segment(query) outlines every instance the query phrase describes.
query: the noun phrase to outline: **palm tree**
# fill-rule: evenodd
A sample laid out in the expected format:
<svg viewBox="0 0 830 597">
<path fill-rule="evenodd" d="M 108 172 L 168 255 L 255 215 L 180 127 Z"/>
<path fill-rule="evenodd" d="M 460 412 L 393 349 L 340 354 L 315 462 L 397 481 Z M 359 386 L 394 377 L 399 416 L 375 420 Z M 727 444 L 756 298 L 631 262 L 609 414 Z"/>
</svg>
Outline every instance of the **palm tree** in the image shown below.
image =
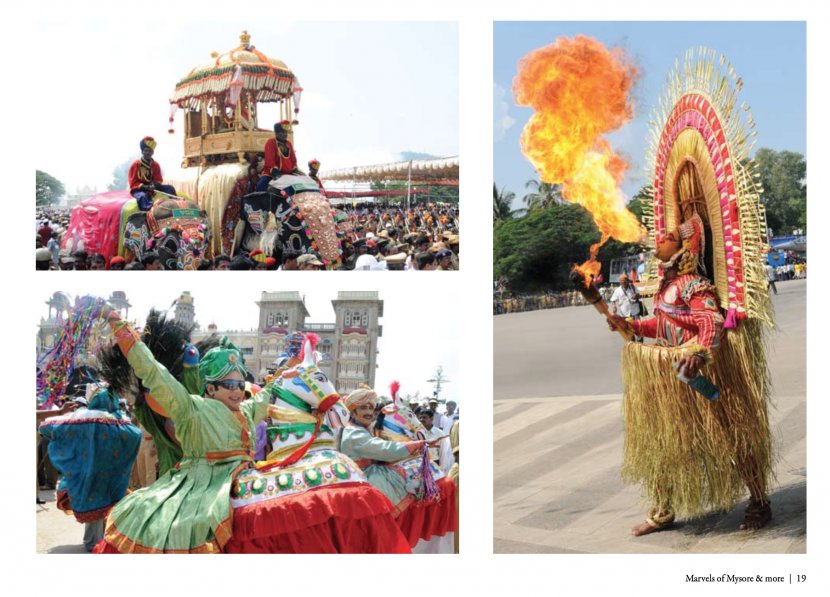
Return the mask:
<svg viewBox="0 0 830 597">
<path fill-rule="evenodd" d="M 495 183 L 493 185 L 493 223 L 513 218 L 527 211 L 523 209 L 517 210 L 513 210 L 511 206 L 516 194 L 503 188 L 501 192 L 499 192 Z"/>
<path fill-rule="evenodd" d="M 531 179 L 526 182 L 525 189 L 531 189 L 531 192 L 525 195 L 522 200 L 527 206 L 528 211 L 534 211 L 541 210 L 556 204 L 564 204 L 565 202 L 561 194 L 561 185 L 542 182 L 535 179 Z"/>
</svg>

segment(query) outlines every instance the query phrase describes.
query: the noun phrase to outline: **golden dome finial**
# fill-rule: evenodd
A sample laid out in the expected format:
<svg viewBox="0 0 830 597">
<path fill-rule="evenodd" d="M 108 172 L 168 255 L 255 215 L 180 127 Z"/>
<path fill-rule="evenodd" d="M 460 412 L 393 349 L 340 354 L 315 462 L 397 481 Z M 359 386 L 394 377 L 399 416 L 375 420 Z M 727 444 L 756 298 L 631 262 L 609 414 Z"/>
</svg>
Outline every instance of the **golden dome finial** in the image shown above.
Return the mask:
<svg viewBox="0 0 830 597">
<path fill-rule="evenodd" d="M 248 30 L 243 30 L 242 34 L 240 36 L 240 42 L 243 47 L 248 48 L 250 44 L 250 36 L 247 31 Z"/>
</svg>

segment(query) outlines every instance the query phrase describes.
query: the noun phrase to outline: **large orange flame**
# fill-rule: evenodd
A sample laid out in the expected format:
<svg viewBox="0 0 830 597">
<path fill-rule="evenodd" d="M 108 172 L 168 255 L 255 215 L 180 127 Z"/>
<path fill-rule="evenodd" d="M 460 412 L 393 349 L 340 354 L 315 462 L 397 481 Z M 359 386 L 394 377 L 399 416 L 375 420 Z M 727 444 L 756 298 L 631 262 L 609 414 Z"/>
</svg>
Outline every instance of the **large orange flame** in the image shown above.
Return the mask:
<svg viewBox="0 0 830 597">
<path fill-rule="evenodd" d="M 597 40 L 584 36 L 572 38 L 559 37 L 555 43 L 532 52 L 521 60 L 513 88 L 517 103 L 531 107 L 535 111 L 522 132 L 521 149 L 540 174 L 542 181 L 562 185 L 562 195 L 566 200 L 583 206 L 591 213 L 602 235 L 602 240 L 591 248 L 591 261 L 595 260 L 599 247 L 612 237 L 624 242 L 638 242 L 646 232 L 636 218 L 625 206 L 625 196 L 620 187 L 628 164 L 622 157 L 615 153 L 603 135 L 620 127 L 633 117 L 633 105 L 629 93 L 639 72 L 621 48 L 610 50 Z M 587 264 L 586 281 L 591 273 L 599 274 L 599 263 Z"/>
</svg>

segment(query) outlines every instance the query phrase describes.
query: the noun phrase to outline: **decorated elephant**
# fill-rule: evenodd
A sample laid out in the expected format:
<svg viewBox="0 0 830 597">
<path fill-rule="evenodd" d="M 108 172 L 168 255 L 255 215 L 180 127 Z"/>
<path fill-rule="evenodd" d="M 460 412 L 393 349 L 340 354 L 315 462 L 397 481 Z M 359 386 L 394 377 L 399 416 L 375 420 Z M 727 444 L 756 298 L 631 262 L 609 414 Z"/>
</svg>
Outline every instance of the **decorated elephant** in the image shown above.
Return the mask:
<svg viewBox="0 0 830 597">
<path fill-rule="evenodd" d="M 205 259 L 211 260 L 210 239 L 211 233 L 207 215 L 195 202 L 185 199 L 166 199 L 155 203 L 149 212 L 135 212 L 127 218 L 123 239 L 124 246 L 130 250 L 137 259 L 141 259 L 150 249 L 159 255 L 163 268 L 167 270 L 196 270 Z"/>
<path fill-rule="evenodd" d="M 251 193 L 241 197 L 237 223 L 235 230 L 232 253 L 260 249 L 267 255 L 278 255 L 285 251 L 300 253 L 316 252 L 322 256 L 324 264 L 331 268 L 338 266 L 341 259 L 341 248 L 337 237 L 335 222 L 330 203 L 314 180 L 306 176 L 294 175 L 283 175 L 271 182 L 267 191 Z"/>
<path fill-rule="evenodd" d="M 103 255 L 107 263 L 113 257 L 119 255 L 125 258 L 129 258 L 129 251 L 123 245 L 123 234 L 127 221 L 131 215 L 138 211 L 138 206 L 127 190 L 102 193 L 83 200 L 73 208 L 70 214 L 70 221 L 60 247 L 67 252 L 85 251 L 89 254 L 97 253 Z"/>
</svg>

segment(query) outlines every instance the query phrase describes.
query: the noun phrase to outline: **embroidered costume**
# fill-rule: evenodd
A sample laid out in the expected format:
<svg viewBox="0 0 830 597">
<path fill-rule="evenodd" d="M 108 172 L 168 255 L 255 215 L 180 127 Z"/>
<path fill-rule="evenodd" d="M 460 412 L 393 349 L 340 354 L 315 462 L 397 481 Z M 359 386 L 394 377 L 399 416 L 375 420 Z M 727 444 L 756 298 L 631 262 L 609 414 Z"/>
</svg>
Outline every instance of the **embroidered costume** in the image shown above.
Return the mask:
<svg viewBox="0 0 830 597">
<path fill-rule="evenodd" d="M 286 149 L 282 150 L 275 138 L 267 139 L 264 149 L 265 158 L 263 171 L 270 174 L 274 168 L 281 174 L 289 174 L 295 171 L 297 167 L 297 158 L 292 144 L 289 140 L 284 141 Z"/>
<path fill-rule="evenodd" d="M 654 122 L 665 122 L 655 130 L 652 239 L 664 278 L 654 299 L 654 318 L 631 322 L 634 333 L 658 339 L 656 345 L 628 342 L 623 351 L 625 438 L 624 479 L 641 485 L 653 508 L 640 534 L 661 528 L 676 516 L 702 516 L 713 507 L 729 511 L 749 490 L 750 500 L 742 528 L 759 529 L 772 516 L 766 491 L 773 478 L 773 451 L 767 408 L 771 388 L 765 348 L 766 334 L 772 326 L 772 312 L 764 272 L 766 229 L 752 162 L 747 155 L 746 131 L 734 97 L 736 76 L 726 60 L 703 48 L 697 58 L 691 50 L 672 80 L 663 104 L 670 109 Z M 694 363 L 720 393 L 707 398 L 679 379 L 674 367 L 679 361 Z"/>
<path fill-rule="evenodd" d="M 293 173 L 297 171 L 297 158 L 292 144 L 287 137 L 287 133 L 292 129 L 289 121 L 282 121 L 274 125 L 275 136 L 267 140 L 264 149 L 264 163 L 262 174 L 257 183 L 256 192 L 263 192 L 267 190 L 269 182 L 280 175 Z M 285 138 L 278 142 L 276 135 L 285 135 Z"/>
<path fill-rule="evenodd" d="M 160 164 L 151 158 L 147 159 L 143 157 L 131 163 L 128 173 L 128 181 L 130 193 L 138 201 L 139 210 L 148 211 L 152 206 L 156 190 L 175 197 L 176 193 L 174 186 L 164 184 Z M 146 148 L 154 150 L 157 144 L 153 137 L 146 137 L 139 143 L 142 151 Z M 150 190 L 142 188 L 146 185 L 153 185 L 154 189 Z"/>
<path fill-rule="evenodd" d="M 316 336 L 308 335 L 300 345 L 304 347 L 302 355 L 291 354 L 283 371 L 256 395 L 272 402 L 271 417 L 273 423 L 267 431 L 274 448 L 266 460 L 239 474 L 230 492 L 234 515 L 233 537 L 226 547 L 229 553 L 410 553 L 410 546 L 393 518 L 394 508 L 387 498 L 368 482 L 358 466 L 338 450 L 335 434 L 348 419 L 346 410 L 328 377 L 316 366 L 312 340 L 316 341 Z"/>
<path fill-rule="evenodd" d="M 395 381 L 392 385 L 393 403 L 383 408 L 375 424 L 374 437 L 365 428 L 357 426 L 344 428 L 341 440 L 341 448 L 345 454 L 355 459 L 364 471 L 370 483 L 382 491 L 395 507 L 396 522 L 415 553 L 452 553 L 457 521 L 456 487 L 454 482 L 429 460 L 428 452 L 422 448 L 426 430 L 411 410 L 397 398 L 398 385 Z M 353 411 L 363 402 L 377 398 L 373 390 L 365 388 L 351 393 L 346 400 L 347 407 Z"/>
<path fill-rule="evenodd" d="M 232 530 L 232 515 L 229 498 L 230 490 L 235 474 L 249 466 L 252 461 L 252 440 L 256 423 L 268 414 L 268 402 L 265 396 L 242 402 L 239 411 L 233 411 L 217 400 L 191 394 L 159 363 L 130 327 L 111 313 L 110 319 L 119 346 L 142 383 L 149 389 L 148 403 L 155 411 L 163 413 L 175 423 L 177 436 L 183 452 L 183 459 L 150 487 L 133 492 L 118 503 L 108 518 L 103 542 L 96 548 L 96 552 L 145 553 L 219 553 L 230 538 Z M 200 371 L 213 373 L 206 378 L 221 379 L 231 370 L 245 370 L 238 350 L 217 348 L 207 352 L 200 364 Z"/>
<path fill-rule="evenodd" d="M 51 462 L 62 475 L 56 494 L 58 508 L 74 515 L 77 521 L 87 523 L 105 518 L 114 504 L 125 496 L 129 484 L 130 474 L 141 440 L 141 432 L 120 408 L 117 397 L 105 388 L 100 388 L 94 395 L 87 408 L 81 408 L 71 413 L 46 419 L 39 428 L 40 433 L 50 441 L 48 450 Z"/>
</svg>

